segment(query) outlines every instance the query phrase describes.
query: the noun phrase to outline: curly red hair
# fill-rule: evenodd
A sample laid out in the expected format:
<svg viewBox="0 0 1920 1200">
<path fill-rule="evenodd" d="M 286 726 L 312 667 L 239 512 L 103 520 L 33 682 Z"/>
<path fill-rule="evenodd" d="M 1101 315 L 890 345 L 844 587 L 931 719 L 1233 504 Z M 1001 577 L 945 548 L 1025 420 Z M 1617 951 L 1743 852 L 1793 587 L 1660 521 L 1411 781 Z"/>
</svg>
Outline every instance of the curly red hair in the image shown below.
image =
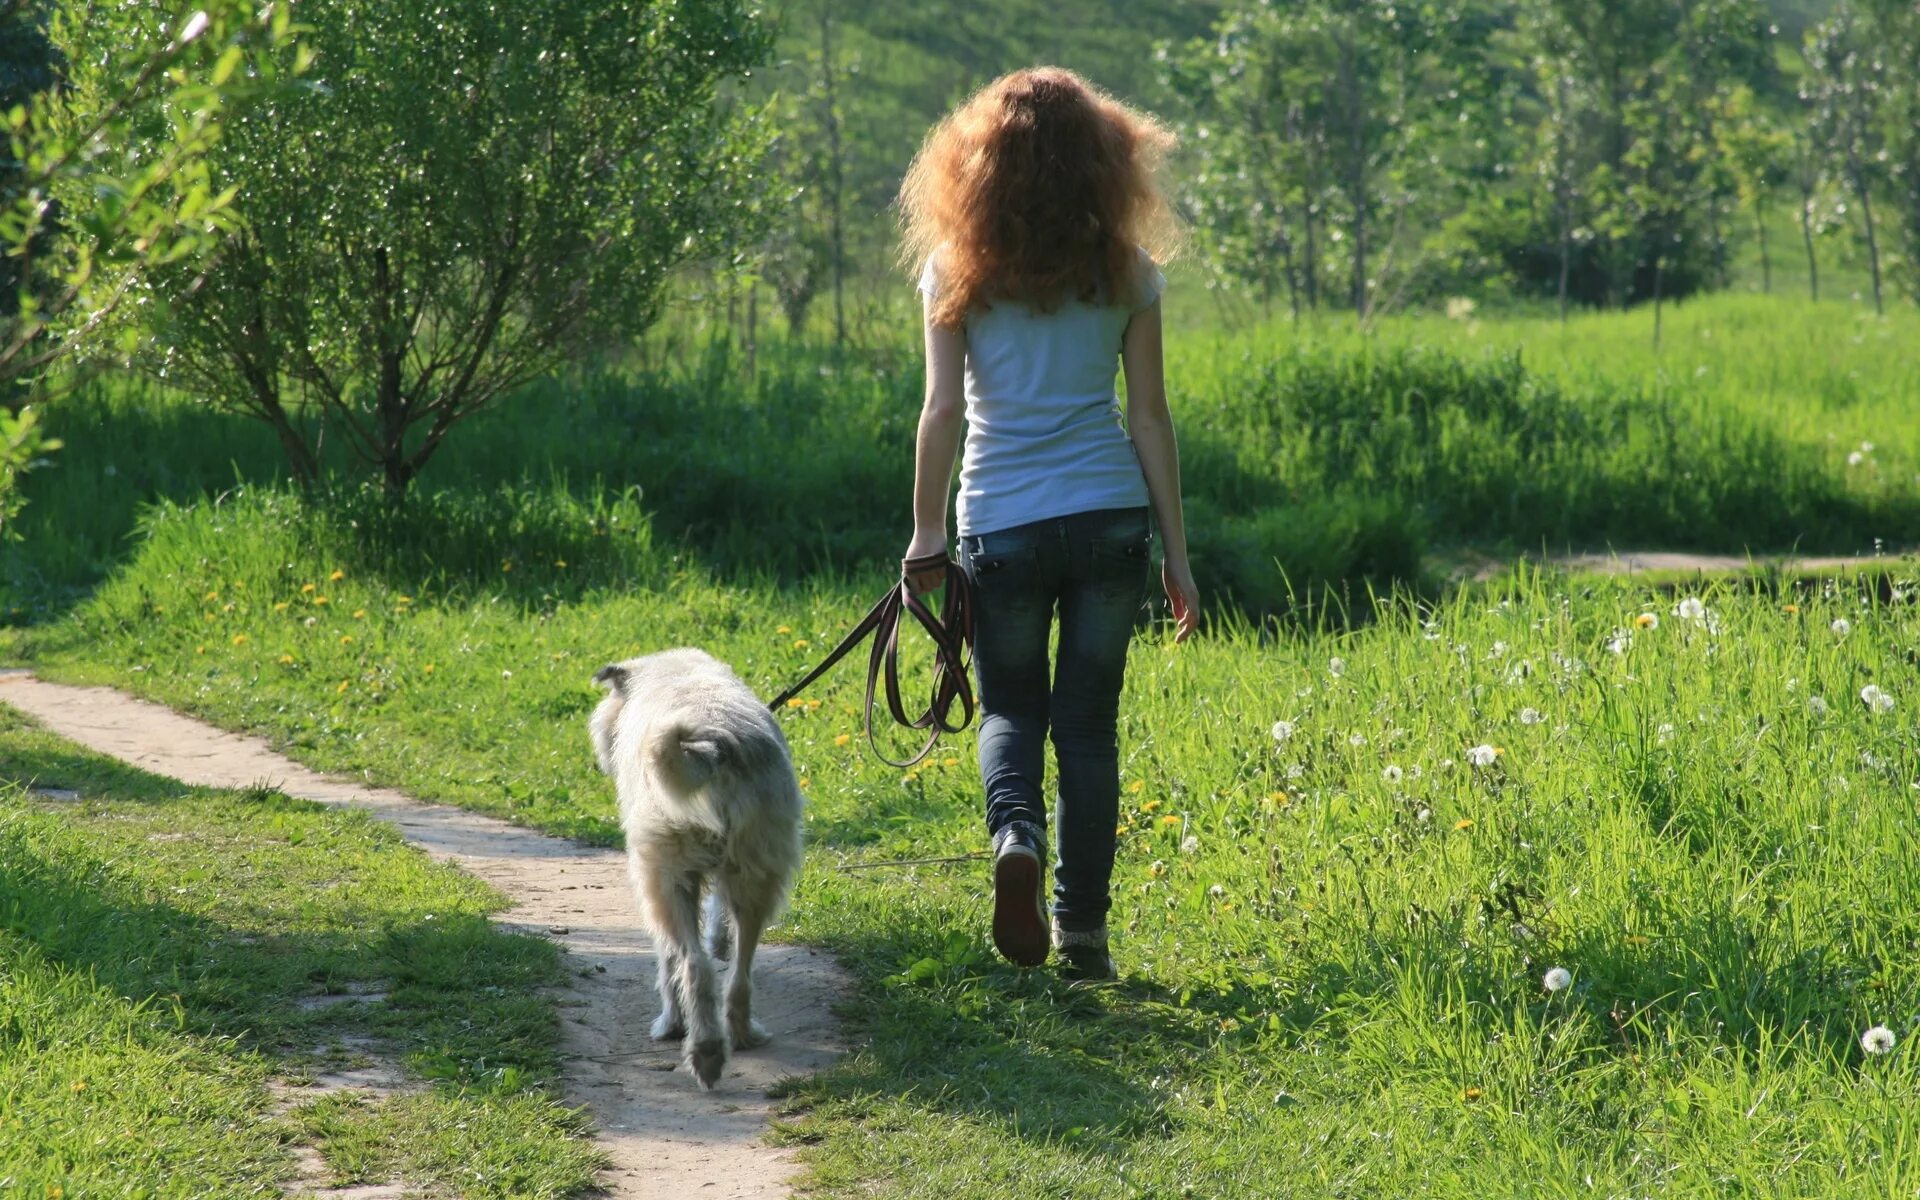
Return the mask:
<svg viewBox="0 0 1920 1200">
<path fill-rule="evenodd" d="M 1065 68 L 1043 67 L 1013 72 L 985 86 L 932 129 L 905 175 L 900 194 L 903 265 L 916 270 L 939 248 L 941 286 L 930 311 L 933 323 L 953 327 L 994 298 L 1023 301 L 1046 312 L 1067 298 L 1121 302 L 1137 298 L 1139 250 L 1163 262 L 1177 250 L 1178 225 L 1156 182 L 1157 172 L 1175 137 L 1155 118 L 1127 107 Z"/>
</svg>

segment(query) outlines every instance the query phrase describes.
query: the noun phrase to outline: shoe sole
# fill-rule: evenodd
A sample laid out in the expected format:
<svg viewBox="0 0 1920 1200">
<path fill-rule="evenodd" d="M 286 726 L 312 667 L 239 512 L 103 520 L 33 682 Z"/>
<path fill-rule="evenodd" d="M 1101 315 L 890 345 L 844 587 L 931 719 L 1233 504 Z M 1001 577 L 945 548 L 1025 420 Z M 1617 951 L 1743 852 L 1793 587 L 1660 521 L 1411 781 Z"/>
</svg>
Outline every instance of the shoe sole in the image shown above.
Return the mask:
<svg viewBox="0 0 1920 1200">
<path fill-rule="evenodd" d="M 995 865 L 995 902 L 992 930 L 995 946 L 1004 957 L 1016 965 L 1027 967 L 1039 966 L 1046 961 L 1050 947 L 1048 928 L 1040 907 L 1041 866 L 1037 858 L 1022 853 L 1011 853 L 1000 856 Z"/>
</svg>

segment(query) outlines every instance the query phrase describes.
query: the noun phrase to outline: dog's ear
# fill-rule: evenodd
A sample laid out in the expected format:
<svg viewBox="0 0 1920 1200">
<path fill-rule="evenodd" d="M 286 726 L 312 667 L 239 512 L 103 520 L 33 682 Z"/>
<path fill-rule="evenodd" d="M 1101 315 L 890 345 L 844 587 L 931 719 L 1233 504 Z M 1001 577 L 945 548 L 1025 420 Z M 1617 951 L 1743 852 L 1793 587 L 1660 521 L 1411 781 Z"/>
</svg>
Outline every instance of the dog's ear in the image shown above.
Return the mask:
<svg viewBox="0 0 1920 1200">
<path fill-rule="evenodd" d="M 609 664 L 599 669 L 592 677 L 593 682 L 600 684 L 613 691 L 623 691 L 628 677 L 628 671 L 624 666 L 617 664 Z"/>
</svg>

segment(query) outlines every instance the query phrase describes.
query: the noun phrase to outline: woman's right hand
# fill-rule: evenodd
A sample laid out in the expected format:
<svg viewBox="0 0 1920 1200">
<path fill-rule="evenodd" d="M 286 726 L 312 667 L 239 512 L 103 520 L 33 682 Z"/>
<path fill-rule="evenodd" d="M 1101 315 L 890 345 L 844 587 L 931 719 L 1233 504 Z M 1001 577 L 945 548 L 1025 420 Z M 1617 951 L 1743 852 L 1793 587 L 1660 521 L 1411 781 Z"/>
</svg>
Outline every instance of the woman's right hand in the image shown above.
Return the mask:
<svg viewBox="0 0 1920 1200">
<path fill-rule="evenodd" d="M 1176 625 L 1176 643 L 1185 641 L 1196 629 L 1199 621 L 1199 602 L 1198 591 L 1188 563 L 1184 560 L 1168 560 L 1163 562 L 1162 582 Z"/>
</svg>

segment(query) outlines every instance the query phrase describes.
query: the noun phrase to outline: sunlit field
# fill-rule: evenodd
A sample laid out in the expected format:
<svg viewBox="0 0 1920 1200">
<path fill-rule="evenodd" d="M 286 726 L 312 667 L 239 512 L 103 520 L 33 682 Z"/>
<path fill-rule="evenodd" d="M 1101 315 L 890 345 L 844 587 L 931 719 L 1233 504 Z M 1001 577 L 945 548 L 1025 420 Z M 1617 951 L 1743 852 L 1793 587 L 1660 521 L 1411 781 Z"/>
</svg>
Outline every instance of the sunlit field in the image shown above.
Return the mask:
<svg viewBox="0 0 1920 1200">
<path fill-rule="evenodd" d="M 1893 553 L 1916 526 L 1913 318 L 1724 298 L 1672 310 L 1657 358 L 1642 315 L 1533 323 L 1403 320 L 1365 340 L 1339 328 L 1177 340 L 1172 352 L 1201 581 L 1217 598 L 1203 636 L 1180 648 L 1143 624 L 1122 706 L 1123 807 L 1113 920 L 1120 985 L 1086 989 L 1005 967 L 988 950 L 985 864 L 873 866 L 984 850 L 971 734 L 904 773 L 865 753 L 851 667 L 783 714 L 810 802 L 808 866 L 779 937 L 827 945 L 855 972 L 851 1056 L 823 1077 L 794 1085 L 778 1136 L 799 1145 L 820 1195 L 975 1195 L 1887 1196 L 1920 1183 L 1913 1038 L 1920 998 L 1911 897 L 1920 891 L 1917 568 Z M 72 409 L 71 452 L 35 482 L 35 540 L 8 557 L 22 611 L 3 646 L 52 676 L 114 683 L 272 738 L 300 759 L 599 843 L 615 841 L 611 793 L 585 748 L 592 671 L 606 660 L 676 644 L 706 646 L 767 695 L 798 677 L 880 589 L 902 541 L 917 367 L 906 349 L 856 364 L 767 353 L 754 383 L 721 384 L 738 362 L 649 376 L 607 373 L 533 389 L 449 451 L 399 522 L 351 494 L 320 504 L 228 467 L 254 435 L 169 399 L 121 391 Z M 1444 588 L 1420 564 L 1448 545 L 1793 549 L 1887 551 L 1879 570 L 1804 582 L 1777 573 L 1660 587 L 1520 569 L 1486 585 Z M 73 558 L 44 546 L 83 485 L 101 501 L 73 520 Z M 1325 541 L 1337 513 L 1351 513 L 1353 536 Z M 1295 579 L 1318 581 L 1325 604 L 1305 605 Z"/>
</svg>

